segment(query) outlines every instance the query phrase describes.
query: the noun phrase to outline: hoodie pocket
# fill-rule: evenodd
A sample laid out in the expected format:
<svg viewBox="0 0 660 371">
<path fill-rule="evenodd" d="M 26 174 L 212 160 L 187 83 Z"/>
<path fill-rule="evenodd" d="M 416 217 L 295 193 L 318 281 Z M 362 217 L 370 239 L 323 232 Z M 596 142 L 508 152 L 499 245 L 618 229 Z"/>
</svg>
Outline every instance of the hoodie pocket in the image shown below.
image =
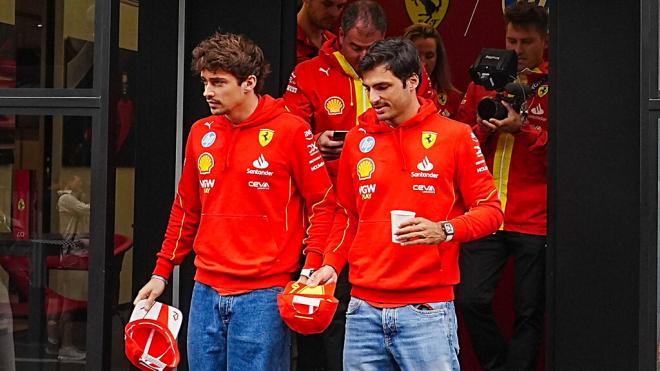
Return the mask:
<svg viewBox="0 0 660 371">
<path fill-rule="evenodd" d="M 351 266 L 350 271 L 351 277 L 361 279 L 366 276 L 370 275 L 374 268 L 382 263 L 388 263 L 389 255 L 386 250 L 394 245 L 391 241 L 391 221 L 360 221 L 355 238 L 348 253 L 348 259 Z"/>
<path fill-rule="evenodd" d="M 270 222 L 266 216 L 241 215 L 221 215 L 205 214 L 202 218 L 195 244 L 199 261 L 204 266 L 220 266 L 220 270 L 229 274 L 238 276 L 257 275 L 269 270 L 278 259 L 280 250 L 274 239 Z"/>
</svg>

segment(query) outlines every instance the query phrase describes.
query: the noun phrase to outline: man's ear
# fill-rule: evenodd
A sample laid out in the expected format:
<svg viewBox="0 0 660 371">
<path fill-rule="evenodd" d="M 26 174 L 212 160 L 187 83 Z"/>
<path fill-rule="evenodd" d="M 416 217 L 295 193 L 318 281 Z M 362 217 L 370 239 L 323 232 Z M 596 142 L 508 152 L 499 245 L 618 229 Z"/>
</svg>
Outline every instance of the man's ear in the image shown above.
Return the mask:
<svg viewBox="0 0 660 371">
<path fill-rule="evenodd" d="M 249 75 L 241 84 L 242 89 L 244 94 L 246 94 L 255 90 L 257 85 L 257 77 L 254 75 Z"/>
<path fill-rule="evenodd" d="M 407 80 L 406 88 L 411 89 L 415 92 L 420 82 L 419 76 L 417 74 L 413 73 Z"/>
</svg>

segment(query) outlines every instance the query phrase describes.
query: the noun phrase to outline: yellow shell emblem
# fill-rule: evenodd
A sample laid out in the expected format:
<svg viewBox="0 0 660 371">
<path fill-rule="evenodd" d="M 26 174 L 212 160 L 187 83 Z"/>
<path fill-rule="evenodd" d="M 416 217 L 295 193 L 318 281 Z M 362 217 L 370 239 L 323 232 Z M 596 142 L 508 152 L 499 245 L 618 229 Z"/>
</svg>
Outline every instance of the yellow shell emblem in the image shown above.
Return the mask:
<svg viewBox="0 0 660 371">
<path fill-rule="evenodd" d="M 363 158 L 358 162 L 357 167 L 357 172 L 359 180 L 366 180 L 371 178 L 373 173 L 375 170 L 375 164 L 373 160 L 369 158 Z"/>
<path fill-rule="evenodd" d="M 542 97 L 546 95 L 548 93 L 549 89 L 548 85 L 543 85 L 539 87 L 537 91 L 538 97 Z"/>
<path fill-rule="evenodd" d="M 445 105 L 447 102 L 447 95 L 446 93 L 442 93 L 438 96 L 438 100 L 440 104 L 441 105 Z"/>
<path fill-rule="evenodd" d="M 209 174 L 214 166 L 214 159 L 212 155 L 207 152 L 203 152 L 198 158 L 198 165 L 199 173 L 202 174 Z"/>
<path fill-rule="evenodd" d="M 421 139 L 423 147 L 426 149 L 430 149 L 435 143 L 437 138 L 437 133 L 430 131 L 424 131 L 423 130 Z"/>
<path fill-rule="evenodd" d="M 259 142 L 262 147 L 264 147 L 268 145 L 272 140 L 274 136 L 274 131 L 270 129 L 260 129 L 259 136 Z"/>
<path fill-rule="evenodd" d="M 343 110 L 345 106 L 344 102 L 340 97 L 336 96 L 333 96 L 326 99 L 324 106 L 329 115 L 337 115 L 342 114 Z"/>
<path fill-rule="evenodd" d="M 425 23 L 430 25 L 435 28 L 439 26 L 446 14 L 448 9 L 450 0 L 405 0 L 405 4 L 407 12 L 413 24 L 414 23 Z"/>
</svg>

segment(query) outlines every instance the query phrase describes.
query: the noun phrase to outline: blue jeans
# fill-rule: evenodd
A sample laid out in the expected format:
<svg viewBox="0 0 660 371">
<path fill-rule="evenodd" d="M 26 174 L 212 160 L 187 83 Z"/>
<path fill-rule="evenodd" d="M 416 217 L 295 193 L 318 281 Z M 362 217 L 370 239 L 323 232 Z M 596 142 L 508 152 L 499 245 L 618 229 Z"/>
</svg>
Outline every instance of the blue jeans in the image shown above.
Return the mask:
<svg viewBox="0 0 660 371">
<path fill-rule="evenodd" d="M 431 308 L 420 309 L 413 305 L 396 308 L 377 308 L 360 299 L 352 297 L 348 307 L 344 353 L 344 370 L 404 370 L 459 371 L 457 324 L 453 301 L 445 302 L 428 303 Z"/>
<path fill-rule="evenodd" d="M 232 296 L 223 296 L 207 285 L 196 282 L 193 291 L 189 318 L 187 350 L 190 370 L 248 370 L 252 371 L 267 370 L 277 370 L 288 371 L 290 367 L 291 336 L 290 331 L 280 317 L 276 295 L 284 290 L 277 287 L 257 290 L 244 294 Z"/>
</svg>

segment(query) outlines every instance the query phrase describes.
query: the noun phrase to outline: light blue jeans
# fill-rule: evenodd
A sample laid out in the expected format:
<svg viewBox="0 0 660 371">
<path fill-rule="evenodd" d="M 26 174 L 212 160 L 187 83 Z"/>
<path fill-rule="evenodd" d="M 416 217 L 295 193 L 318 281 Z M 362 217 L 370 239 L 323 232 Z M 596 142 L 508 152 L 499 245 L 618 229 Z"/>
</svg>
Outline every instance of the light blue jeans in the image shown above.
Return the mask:
<svg viewBox="0 0 660 371">
<path fill-rule="evenodd" d="M 288 371 L 290 367 L 291 338 L 290 331 L 281 319 L 277 303 L 277 294 L 284 290 L 278 287 L 253 291 L 249 293 L 232 296 L 223 296 L 207 285 L 196 282 L 193 291 L 189 318 L 187 346 L 189 367 L 191 371 L 206 370 L 248 370 L 252 371 L 267 370 L 277 370 Z"/>
<path fill-rule="evenodd" d="M 344 370 L 379 370 L 401 370 L 460 371 L 458 356 L 459 351 L 456 316 L 453 301 L 445 302 L 428 303 L 431 308 L 421 309 L 414 305 L 409 305 L 397 308 L 377 308 L 358 298 L 352 297 L 348 305 L 344 353 Z"/>
</svg>

